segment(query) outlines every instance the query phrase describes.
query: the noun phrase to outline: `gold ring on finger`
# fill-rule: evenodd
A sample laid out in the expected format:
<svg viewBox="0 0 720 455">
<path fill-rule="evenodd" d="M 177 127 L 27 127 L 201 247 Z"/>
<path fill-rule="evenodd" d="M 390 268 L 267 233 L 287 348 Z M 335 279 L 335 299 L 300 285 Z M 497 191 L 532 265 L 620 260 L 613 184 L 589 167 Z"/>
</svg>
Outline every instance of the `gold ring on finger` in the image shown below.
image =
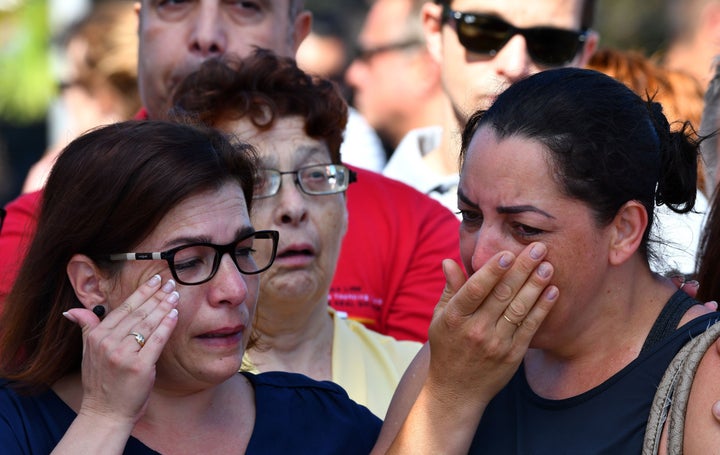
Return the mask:
<svg viewBox="0 0 720 455">
<path fill-rule="evenodd" d="M 515 322 L 510 319 L 507 315 L 503 313 L 503 318 L 508 322 L 518 327 L 520 327 L 522 323 L 520 322 Z"/>
<path fill-rule="evenodd" d="M 138 332 L 133 331 L 128 334 L 134 337 L 135 341 L 139 344 L 140 348 L 143 348 L 145 344 L 146 340 L 144 336 Z"/>
</svg>

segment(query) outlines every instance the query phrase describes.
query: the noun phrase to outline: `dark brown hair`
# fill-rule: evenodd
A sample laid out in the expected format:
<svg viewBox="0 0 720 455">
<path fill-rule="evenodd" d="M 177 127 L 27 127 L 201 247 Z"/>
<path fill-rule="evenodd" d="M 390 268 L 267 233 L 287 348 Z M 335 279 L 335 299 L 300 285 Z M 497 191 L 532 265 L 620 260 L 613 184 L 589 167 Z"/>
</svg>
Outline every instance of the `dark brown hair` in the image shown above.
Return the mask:
<svg viewBox="0 0 720 455">
<path fill-rule="evenodd" d="M 297 67 L 294 59 L 279 57 L 266 50 L 258 49 L 251 55 L 241 60 L 231 58 L 224 60 L 213 59 L 205 61 L 198 70 L 187 76 L 175 91 L 172 117 L 192 117 L 203 124 L 216 126 L 219 122 L 247 117 L 260 131 L 270 130 L 276 117 L 299 116 L 304 119 L 305 132 L 308 136 L 326 143 L 333 163 L 341 163 L 340 148 L 348 116 L 346 103 L 335 85 L 329 80 L 309 75 Z"/>
<path fill-rule="evenodd" d="M 130 251 L 152 232 L 168 211 L 189 197 L 218 188 L 229 182 L 236 182 L 243 190 L 245 202 L 250 210 L 255 176 L 255 153 L 248 144 L 231 144 L 221 132 L 174 123 L 129 121 L 96 129 L 76 139 L 63 150 L 53 168 L 45 188 L 36 232 L 13 288 L 7 298 L 0 322 L 0 375 L 14 382 L 16 388 L 38 390 L 51 385 L 64 375 L 80 370 L 82 355 L 81 330 L 61 315 L 65 310 L 81 306 L 66 273 L 66 266 L 74 254 L 84 254 L 93 259 L 117 251 Z M 122 265 L 96 260 L 97 265 L 112 275 L 118 272 Z"/>
</svg>

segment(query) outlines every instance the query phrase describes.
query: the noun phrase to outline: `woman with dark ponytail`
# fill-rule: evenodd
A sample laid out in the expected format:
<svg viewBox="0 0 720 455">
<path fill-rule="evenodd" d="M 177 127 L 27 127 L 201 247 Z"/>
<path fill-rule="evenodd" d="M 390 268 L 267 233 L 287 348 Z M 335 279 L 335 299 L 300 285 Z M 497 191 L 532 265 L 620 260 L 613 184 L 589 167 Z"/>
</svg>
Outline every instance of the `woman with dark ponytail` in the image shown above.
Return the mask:
<svg viewBox="0 0 720 455">
<path fill-rule="evenodd" d="M 684 436 L 668 426 L 663 402 L 654 410 L 653 401 L 669 365 L 683 347 L 716 332 L 718 315 L 677 289 L 670 280 L 652 272 L 648 262 L 657 249 L 651 234 L 656 207 L 663 205 L 680 214 L 692 210 L 695 201 L 698 145 L 689 126 L 672 133 L 660 105 L 643 99 L 610 77 L 591 70 L 565 68 L 542 72 L 514 84 L 497 98 L 489 110 L 472 115 L 462 135 L 459 195 L 461 257 L 470 276 L 466 281 L 458 265 L 450 261 L 443 263 L 448 285 L 431 324 L 428 343 L 410 367 L 396 393 L 376 448 L 404 453 L 638 453 L 645 450 L 701 452 L 720 445 L 720 431 L 709 410 L 720 395 L 720 381 L 716 380 L 720 356 L 714 347 L 696 358 L 700 364 L 693 382 L 667 401 L 687 404 L 686 412 L 667 418 Z"/>
</svg>

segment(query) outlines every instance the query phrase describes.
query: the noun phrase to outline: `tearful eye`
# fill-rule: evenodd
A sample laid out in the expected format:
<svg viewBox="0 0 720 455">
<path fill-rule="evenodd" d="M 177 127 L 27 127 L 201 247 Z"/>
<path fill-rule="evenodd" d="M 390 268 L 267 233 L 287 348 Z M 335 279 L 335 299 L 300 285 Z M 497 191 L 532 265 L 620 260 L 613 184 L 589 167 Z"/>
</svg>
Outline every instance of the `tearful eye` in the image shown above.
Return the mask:
<svg viewBox="0 0 720 455">
<path fill-rule="evenodd" d="M 515 225 L 515 229 L 521 237 L 531 237 L 539 235 L 545 232 L 544 230 L 533 227 L 525 224 L 518 223 Z"/>
<path fill-rule="evenodd" d="M 460 210 L 455 213 L 460 215 L 462 223 L 466 224 L 475 225 L 482 224 L 483 220 L 482 214 L 478 212 L 469 210 Z"/>
</svg>

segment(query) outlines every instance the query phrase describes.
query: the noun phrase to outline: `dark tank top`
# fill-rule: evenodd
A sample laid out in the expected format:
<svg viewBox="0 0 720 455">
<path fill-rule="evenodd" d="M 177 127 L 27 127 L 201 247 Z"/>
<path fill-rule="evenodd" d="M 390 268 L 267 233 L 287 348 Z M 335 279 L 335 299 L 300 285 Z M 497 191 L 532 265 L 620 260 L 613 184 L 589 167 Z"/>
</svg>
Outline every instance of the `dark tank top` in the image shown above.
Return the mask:
<svg viewBox="0 0 720 455">
<path fill-rule="evenodd" d="M 679 290 L 670 299 L 652 328 L 638 357 L 627 366 L 600 385 L 580 395 L 560 400 L 551 400 L 540 397 L 529 388 L 522 364 L 508 384 L 488 405 L 476 432 L 469 454 L 640 454 L 646 425 L 654 394 L 669 363 L 686 342 L 703 332 L 720 318 L 720 313 L 711 313 L 697 318 L 677 329 L 677 324 L 688 308 L 698 303 Z"/>
</svg>

